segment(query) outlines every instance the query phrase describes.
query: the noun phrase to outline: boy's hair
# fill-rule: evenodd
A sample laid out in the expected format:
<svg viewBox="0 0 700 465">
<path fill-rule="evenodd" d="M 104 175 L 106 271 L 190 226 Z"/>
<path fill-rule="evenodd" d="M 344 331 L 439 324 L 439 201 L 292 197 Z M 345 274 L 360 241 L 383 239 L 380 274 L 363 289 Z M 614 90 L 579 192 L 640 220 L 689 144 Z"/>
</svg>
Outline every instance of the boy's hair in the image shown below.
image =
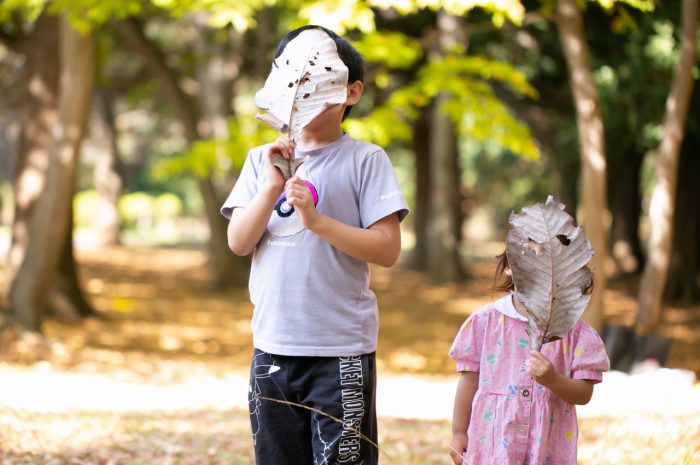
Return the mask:
<svg viewBox="0 0 700 465">
<path fill-rule="evenodd" d="M 498 261 L 493 281 L 492 288 L 495 291 L 513 292 L 516 289 L 513 281 L 512 276 L 506 275 L 505 272 L 510 266 L 505 250 L 499 255 L 495 257 Z M 584 289 L 583 294 L 588 295 L 592 293 L 595 285 L 594 281 L 592 278 L 590 285 Z"/>
<path fill-rule="evenodd" d="M 360 53 L 345 40 L 334 32 L 324 27 L 316 25 L 307 25 L 294 30 L 288 33 L 280 42 L 275 54 L 275 59 L 280 56 L 288 43 L 305 30 L 314 29 L 320 29 L 329 35 L 335 42 L 339 57 L 348 69 L 348 85 L 358 81 L 363 82 L 364 78 L 364 61 Z M 350 112 L 351 107 L 349 106 L 344 109 L 343 121 Z"/>
</svg>

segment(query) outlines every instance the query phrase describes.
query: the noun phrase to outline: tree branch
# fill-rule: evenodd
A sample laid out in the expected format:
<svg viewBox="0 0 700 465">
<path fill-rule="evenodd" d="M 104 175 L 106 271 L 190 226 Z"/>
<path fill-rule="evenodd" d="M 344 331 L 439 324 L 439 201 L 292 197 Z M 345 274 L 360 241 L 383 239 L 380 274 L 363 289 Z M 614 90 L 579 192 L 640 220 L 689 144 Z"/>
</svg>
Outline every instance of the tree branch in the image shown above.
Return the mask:
<svg viewBox="0 0 700 465">
<path fill-rule="evenodd" d="M 145 36 L 142 24 L 134 18 L 129 18 L 125 20 L 119 20 L 112 23 L 119 36 L 123 39 L 125 43 L 143 58 L 146 67 L 152 75 L 162 83 L 164 92 L 173 105 L 176 114 L 183 125 L 186 139 L 191 142 L 198 139 L 197 125 L 198 117 L 198 110 L 188 95 L 179 86 L 177 72 L 167 65 L 164 53 L 156 44 Z"/>
</svg>

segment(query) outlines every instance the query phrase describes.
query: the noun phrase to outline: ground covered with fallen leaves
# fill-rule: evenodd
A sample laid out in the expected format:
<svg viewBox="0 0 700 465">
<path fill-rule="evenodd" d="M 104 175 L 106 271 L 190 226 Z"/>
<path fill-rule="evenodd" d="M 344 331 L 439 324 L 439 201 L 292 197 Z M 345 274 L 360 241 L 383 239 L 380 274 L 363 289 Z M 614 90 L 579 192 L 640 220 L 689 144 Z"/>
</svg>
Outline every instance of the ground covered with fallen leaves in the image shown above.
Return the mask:
<svg viewBox="0 0 700 465">
<path fill-rule="evenodd" d="M 138 465 L 253 464 L 246 395 L 248 363 L 251 352 L 250 316 L 253 312 L 244 289 L 219 292 L 210 288 L 205 253 L 188 249 L 114 248 L 106 250 L 80 252 L 81 280 L 99 315 L 76 326 L 49 320 L 43 339 L 6 331 L 0 336 L 0 464 L 63 464 Z M 449 464 L 450 415 L 455 378 L 452 364 L 446 354 L 456 330 L 470 311 L 499 296 L 489 291 L 492 261 L 471 263 L 471 278 L 462 285 L 430 285 L 421 274 L 400 269 L 373 269 L 373 286 L 381 306 L 380 344 L 377 352 L 379 375 L 378 400 L 382 465 Z M 684 370 L 663 370 L 632 376 L 613 372 L 597 389 L 591 404 L 580 409 L 579 463 L 585 465 L 657 463 L 700 465 L 700 386 L 693 381 L 693 373 L 700 374 L 700 307 L 678 307 L 667 309 L 663 332 L 674 340 L 668 366 Z M 605 297 L 607 320 L 622 324 L 632 323 L 634 308 L 634 281 L 613 281 Z"/>
</svg>

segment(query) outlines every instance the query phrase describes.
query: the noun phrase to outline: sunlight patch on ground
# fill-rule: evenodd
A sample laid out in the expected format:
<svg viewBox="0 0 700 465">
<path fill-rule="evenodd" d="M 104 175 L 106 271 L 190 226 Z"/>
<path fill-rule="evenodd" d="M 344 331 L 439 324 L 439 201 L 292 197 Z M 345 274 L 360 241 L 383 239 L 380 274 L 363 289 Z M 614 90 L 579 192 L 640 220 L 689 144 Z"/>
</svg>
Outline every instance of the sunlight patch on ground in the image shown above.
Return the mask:
<svg viewBox="0 0 700 465">
<path fill-rule="evenodd" d="M 57 372 L 45 362 L 30 367 L 0 364 L 0 385 L 4 389 L 0 407 L 0 436 L 11 453 L 29 454 L 27 461 L 14 460 L 8 463 L 44 463 L 33 454 L 63 454 L 67 457 L 83 457 L 85 463 L 107 463 L 94 458 L 117 453 L 153 464 L 178 463 L 162 460 L 165 451 L 174 458 L 192 455 L 186 463 L 225 463 L 252 464 L 247 422 L 247 373 L 234 372 L 222 377 L 207 374 L 206 367 L 179 382 L 163 384 L 136 381 L 112 375 Z M 692 454 L 700 445 L 700 385 L 692 383 L 688 373 L 674 370 L 660 370 L 653 373 L 631 376 L 612 371 L 596 389 L 593 401 L 587 406 L 578 408 L 581 428 L 579 464 L 590 465 L 647 463 L 653 457 L 655 463 L 694 465 L 700 463 Z M 446 447 L 457 376 L 397 376 L 380 373 L 377 391 L 378 413 L 380 417 L 382 444 L 395 463 L 428 465 L 448 462 Z M 226 462 L 235 454 L 240 460 Z"/>
</svg>

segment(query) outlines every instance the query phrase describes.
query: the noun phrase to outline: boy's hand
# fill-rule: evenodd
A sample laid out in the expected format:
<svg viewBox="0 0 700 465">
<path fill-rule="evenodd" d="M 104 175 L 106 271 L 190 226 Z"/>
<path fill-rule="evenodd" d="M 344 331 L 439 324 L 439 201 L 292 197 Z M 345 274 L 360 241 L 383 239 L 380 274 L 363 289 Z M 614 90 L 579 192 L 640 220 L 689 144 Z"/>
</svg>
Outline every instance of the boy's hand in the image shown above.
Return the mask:
<svg viewBox="0 0 700 465">
<path fill-rule="evenodd" d="M 532 377 L 536 381 L 540 384 L 550 389 L 560 381 L 561 377 L 560 373 L 556 369 L 548 358 L 541 353 L 534 350 L 530 352 L 530 356 L 526 363 L 526 373 Z"/>
<path fill-rule="evenodd" d="M 468 439 L 466 433 L 453 433 L 452 438 L 450 451 L 450 455 L 455 465 L 462 465 L 464 453 L 466 452 L 468 444 Z"/>
<path fill-rule="evenodd" d="M 295 148 L 294 142 L 286 136 L 281 136 L 274 142 L 266 146 L 263 152 L 264 161 L 267 184 L 275 188 L 281 192 L 285 185 L 285 181 L 281 171 L 272 164 L 271 158 L 273 154 L 277 153 L 289 160 L 294 158 Z"/>
<path fill-rule="evenodd" d="M 288 204 L 293 206 L 299 217 L 305 229 L 313 230 L 314 223 L 318 216 L 315 206 L 313 196 L 309 188 L 304 181 L 296 176 L 294 176 L 287 181 L 285 188 L 285 194 Z"/>
</svg>

